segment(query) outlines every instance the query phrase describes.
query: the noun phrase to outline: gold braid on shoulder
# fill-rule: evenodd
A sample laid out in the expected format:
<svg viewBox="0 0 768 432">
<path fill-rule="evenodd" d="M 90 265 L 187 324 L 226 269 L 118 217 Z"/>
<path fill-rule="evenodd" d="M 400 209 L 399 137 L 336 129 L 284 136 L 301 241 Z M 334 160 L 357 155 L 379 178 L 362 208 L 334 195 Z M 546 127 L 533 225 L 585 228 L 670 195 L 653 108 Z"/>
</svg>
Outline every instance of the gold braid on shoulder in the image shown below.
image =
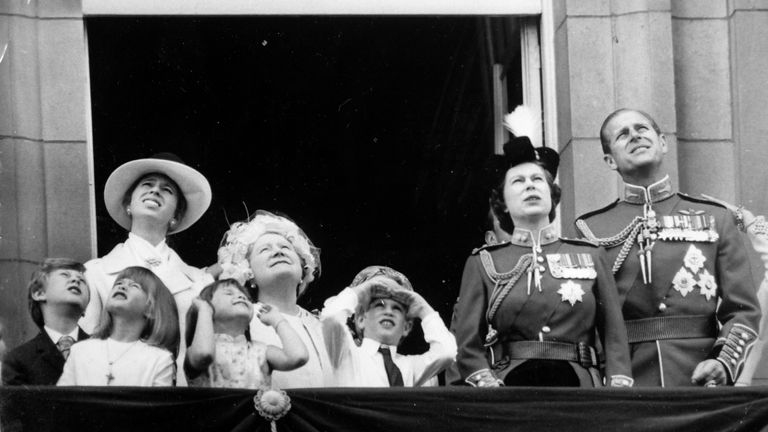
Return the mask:
<svg viewBox="0 0 768 432">
<path fill-rule="evenodd" d="M 587 239 L 597 243 L 601 246 L 608 248 L 614 247 L 623 243 L 622 247 L 613 265 L 612 270 L 614 274 L 620 269 L 627 257 L 632 247 L 634 239 L 642 228 L 642 224 L 643 218 L 637 215 L 627 226 L 614 236 L 603 238 L 596 237 L 589 228 L 584 220 L 580 219 L 576 222 L 576 226 Z"/>
<path fill-rule="evenodd" d="M 480 254 L 482 264 L 485 271 L 488 276 L 495 285 L 490 297 L 488 307 L 486 311 L 486 321 L 488 325 L 488 330 L 485 339 L 485 346 L 490 346 L 496 343 L 497 339 L 497 332 L 493 327 L 491 323 L 502 302 L 522 275 L 528 270 L 533 262 L 533 254 L 525 254 L 519 258 L 518 262 L 511 271 L 503 273 L 498 273 L 495 269 L 491 255 L 487 251 L 483 250 Z"/>
</svg>

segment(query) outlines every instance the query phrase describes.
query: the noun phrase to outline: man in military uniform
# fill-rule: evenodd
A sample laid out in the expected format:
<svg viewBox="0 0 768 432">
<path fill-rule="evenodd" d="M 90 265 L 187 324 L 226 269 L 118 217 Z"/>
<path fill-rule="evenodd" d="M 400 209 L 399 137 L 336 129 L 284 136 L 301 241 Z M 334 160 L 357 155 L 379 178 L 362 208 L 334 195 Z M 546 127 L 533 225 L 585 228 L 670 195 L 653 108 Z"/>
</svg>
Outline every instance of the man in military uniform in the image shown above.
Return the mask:
<svg viewBox="0 0 768 432">
<path fill-rule="evenodd" d="M 674 192 L 663 165 L 667 147 L 666 139 L 653 119 L 647 114 L 637 110 L 621 109 L 606 117 L 600 132 L 605 162 L 620 174 L 625 182 L 623 199 L 579 218 L 575 224 L 583 236 L 606 247 L 615 277 L 630 344 L 633 374 L 636 385 L 669 387 L 697 385 L 726 385 L 735 382 L 756 339 L 760 314 L 746 251 L 729 211 L 718 204 Z"/>
</svg>

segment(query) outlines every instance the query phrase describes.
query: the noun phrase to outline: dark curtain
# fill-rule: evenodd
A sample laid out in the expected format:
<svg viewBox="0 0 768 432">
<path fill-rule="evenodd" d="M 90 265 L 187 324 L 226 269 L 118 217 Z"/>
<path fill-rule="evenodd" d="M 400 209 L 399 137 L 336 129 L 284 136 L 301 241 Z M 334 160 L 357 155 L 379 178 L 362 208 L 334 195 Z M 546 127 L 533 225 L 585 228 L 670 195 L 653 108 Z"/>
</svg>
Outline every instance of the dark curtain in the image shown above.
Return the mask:
<svg viewBox="0 0 768 432">
<path fill-rule="evenodd" d="M 293 406 L 285 417 L 277 421 L 278 431 L 388 432 L 397 431 L 441 432 L 452 431 L 498 432 L 503 431 L 655 431 L 659 432 L 712 431 L 766 431 L 768 423 L 768 387 L 708 389 L 556 389 L 513 388 L 491 389 L 451 388 L 414 389 L 332 389 L 287 391 Z M 269 424 L 255 412 L 252 398 L 255 392 L 243 390 L 108 388 L 6 388 L 0 389 L 0 416 L 3 432 L 20 431 L 139 431 L 143 432 L 192 431 L 269 431 Z"/>
</svg>

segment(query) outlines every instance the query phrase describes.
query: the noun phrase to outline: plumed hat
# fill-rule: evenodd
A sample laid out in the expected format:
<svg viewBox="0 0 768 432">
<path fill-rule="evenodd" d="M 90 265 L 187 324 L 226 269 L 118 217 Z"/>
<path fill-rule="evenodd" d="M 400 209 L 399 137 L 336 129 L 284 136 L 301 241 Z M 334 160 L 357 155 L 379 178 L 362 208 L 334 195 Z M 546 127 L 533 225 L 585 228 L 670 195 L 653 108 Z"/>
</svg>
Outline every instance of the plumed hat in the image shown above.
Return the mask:
<svg viewBox="0 0 768 432">
<path fill-rule="evenodd" d="M 512 167 L 528 162 L 538 163 L 555 178 L 559 164 L 559 156 L 556 150 L 546 147 L 534 147 L 528 135 L 536 137 L 541 134 L 540 121 L 526 106 L 518 106 L 514 112 L 505 116 L 504 125 L 514 137 L 503 145 L 503 154 L 491 156 L 486 167 L 486 171 L 490 188 L 503 182 L 507 172 Z"/>
</svg>

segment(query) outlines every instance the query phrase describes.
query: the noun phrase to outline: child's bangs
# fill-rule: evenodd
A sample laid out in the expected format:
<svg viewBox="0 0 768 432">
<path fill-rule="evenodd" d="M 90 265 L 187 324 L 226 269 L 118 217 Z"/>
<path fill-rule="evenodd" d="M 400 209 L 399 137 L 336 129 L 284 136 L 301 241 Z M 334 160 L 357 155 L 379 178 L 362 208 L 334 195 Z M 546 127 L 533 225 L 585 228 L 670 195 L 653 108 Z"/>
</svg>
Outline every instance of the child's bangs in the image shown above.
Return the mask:
<svg viewBox="0 0 768 432">
<path fill-rule="evenodd" d="M 211 301 L 215 292 L 222 288 L 230 286 L 235 288 L 245 295 L 247 299 L 251 302 L 253 302 L 250 294 L 246 288 L 235 279 L 229 278 L 216 281 L 205 287 L 200 293 L 199 297 L 207 301 Z"/>
<path fill-rule="evenodd" d="M 116 282 L 123 279 L 129 279 L 139 284 L 145 293 L 149 294 L 155 290 L 155 281 L 157 277 L 152 271 L 143 267 L 133 266 L 124 269 L 116 278 Z"/>
</svg>

